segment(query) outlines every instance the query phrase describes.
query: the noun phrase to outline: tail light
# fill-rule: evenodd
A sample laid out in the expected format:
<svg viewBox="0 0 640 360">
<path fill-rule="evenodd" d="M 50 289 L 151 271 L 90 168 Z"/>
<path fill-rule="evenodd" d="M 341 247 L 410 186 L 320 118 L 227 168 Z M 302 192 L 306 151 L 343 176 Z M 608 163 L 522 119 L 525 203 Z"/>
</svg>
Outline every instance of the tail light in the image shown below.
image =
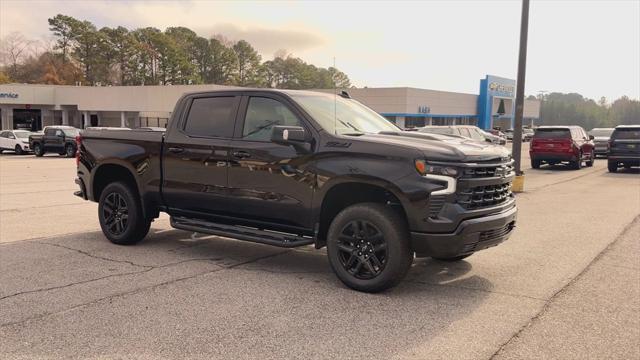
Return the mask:
<svg viewBox="0 0 640 360">
<path fill-rule="evenodd" d="M 562 144 L 566 149 L 567 152 L 571 152 L 571 153 L 575 152 L 573 144 L 573 141 L 570 139 L 564 139 L 562 143 Z"/>
<path fill-rule="evenodd" d="M 76 146 L 76 165 L 78 166 L 80 162 L 80 151 L 82 143 L 82 137 L 81 135 L 77 135 L 75 138 Z"/>
</svg>

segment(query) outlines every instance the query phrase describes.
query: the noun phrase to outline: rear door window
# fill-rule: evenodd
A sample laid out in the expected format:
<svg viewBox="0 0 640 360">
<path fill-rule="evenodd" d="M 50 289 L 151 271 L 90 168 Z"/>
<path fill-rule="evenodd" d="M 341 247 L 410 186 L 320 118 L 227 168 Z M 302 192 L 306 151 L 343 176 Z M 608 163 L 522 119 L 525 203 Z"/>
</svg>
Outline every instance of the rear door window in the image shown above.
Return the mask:
<svg viewBox="0 0 640 360">
<path fill-rule="evenodd" d="M 191 104 L 184 129 L 187 134 L 196 136 L 229 138 L 233 135 L 234 121 L 233 116 L 235 112 L 236 102 L 236 96 L 226 96 L 222 97 L 214 97 L 194 98 Z"/>
<path fill-rule="evenodd" d="M 613 139 L 630 140 L 640 140 L 640 128 L 619 128 L 614 130 L 614 132 L 612 136 Z"/>
<path fill-rule="evenodd" d="M 538 139 L 552 139 L 571 138 L 571 133 L 569 129 L 540 129 L 540 128 L 535 131 L 534 137 Z"/>
<path fill-rule="evenodd" d="M 54 136 L 55 134 L 55 130 L 57 129 L 46 129 L 45 134 L 47 136 Z"/>
</svg>

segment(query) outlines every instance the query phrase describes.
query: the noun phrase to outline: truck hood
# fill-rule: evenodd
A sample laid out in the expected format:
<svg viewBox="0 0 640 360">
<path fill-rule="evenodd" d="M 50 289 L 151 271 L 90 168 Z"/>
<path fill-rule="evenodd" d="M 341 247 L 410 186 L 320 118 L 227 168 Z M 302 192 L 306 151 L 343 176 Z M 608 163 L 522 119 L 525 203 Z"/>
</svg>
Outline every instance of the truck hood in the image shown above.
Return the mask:
<svg viewBox="0 0 640 360">
<path fill-rule="evenodd" d="M 479 142 L 470 139 L 436 134 L 430 134 L 407 131 L 399 131 L 395 132 L 383 132 L 376 134 L 366 134 L 358 137 L 359 140 L 375 143 L 382 143 L 416 149 L 424 154 L 426 160 L 466 162 L 469 161 L 482 161 L 509 158 L 511 156 L 511 152 L 503 146 Z"/>
</svg>

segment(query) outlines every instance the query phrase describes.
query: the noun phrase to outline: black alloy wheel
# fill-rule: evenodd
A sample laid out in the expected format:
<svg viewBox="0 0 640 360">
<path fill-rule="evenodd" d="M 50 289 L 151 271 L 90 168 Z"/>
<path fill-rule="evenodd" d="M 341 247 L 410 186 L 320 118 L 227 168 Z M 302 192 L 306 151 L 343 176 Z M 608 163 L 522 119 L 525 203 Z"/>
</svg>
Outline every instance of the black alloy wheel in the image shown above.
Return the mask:
<svg viewBox="0 0 640 360">
<path fill-rule="evenodd" d="M 22 147 L 20 145 L 16 145 L 14 151 L 15 149 L 15 154 L 18 155 L 22 155 L 24 153 Z"/>
<path fill-rule="evenodd" d="M 106 196 L 102 210 L 102 216 L 104 220 L 105 228 L 111 235 L 118 236 L 122 235 L 127 229 L 129 222 L 128 218 L 129 216 L 129 208 L 126 199 L 118 193 L 112 192 Z"/>
<path fill-rule="evenodd" d="M 339 260 L 343 268 L 355 278 L 363 280 L 369 280 L 374 278 L 381 274 L 385 267 L 387 260 L 387 244 L 381 231 L 373 224 L 367 221 L 361 220 L 354 220 L 347 223 L 342 229 L 338 241 Z"/>
</svg>

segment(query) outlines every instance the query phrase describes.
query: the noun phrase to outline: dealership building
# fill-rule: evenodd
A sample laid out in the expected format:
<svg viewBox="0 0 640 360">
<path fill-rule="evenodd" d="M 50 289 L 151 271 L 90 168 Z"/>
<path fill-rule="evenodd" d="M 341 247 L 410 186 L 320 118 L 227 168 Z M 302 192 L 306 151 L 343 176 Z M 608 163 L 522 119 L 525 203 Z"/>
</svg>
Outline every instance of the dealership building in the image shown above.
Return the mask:
<svg viewBox="0 0 640 360">
<path fill-rule="evenodd" d="M 132 128 L 150 126 L 166 127 L 175 103 L 180 96 L 186 92 L 226 89 L 231 87 L 215 85 L 120 86 L 104 87 L 16 84 L 2 84 L 0 88 L 0 114 L 2 129 L 28 129 L 35 131 L 49 125 L 69 125 L 81 128 L 96 126 Z M 348 88 L 349 95 L 367 105 L 398 126 L 406 128 L 428 125 L 471 124 L 487 129 L 498 127 L 505 129 L 512 127 L 514 109 L 515 84 L 514 80 L 489 75 L 480 80 L 479 94 L 470 94 L 404 87 L 382 88 Z M 524 124 L 533 126 L 539 117 L 540 103 L 536 100 L 524 100 Z M 334 92 L 329 89 L 321 92 Z"/>
</svg>

